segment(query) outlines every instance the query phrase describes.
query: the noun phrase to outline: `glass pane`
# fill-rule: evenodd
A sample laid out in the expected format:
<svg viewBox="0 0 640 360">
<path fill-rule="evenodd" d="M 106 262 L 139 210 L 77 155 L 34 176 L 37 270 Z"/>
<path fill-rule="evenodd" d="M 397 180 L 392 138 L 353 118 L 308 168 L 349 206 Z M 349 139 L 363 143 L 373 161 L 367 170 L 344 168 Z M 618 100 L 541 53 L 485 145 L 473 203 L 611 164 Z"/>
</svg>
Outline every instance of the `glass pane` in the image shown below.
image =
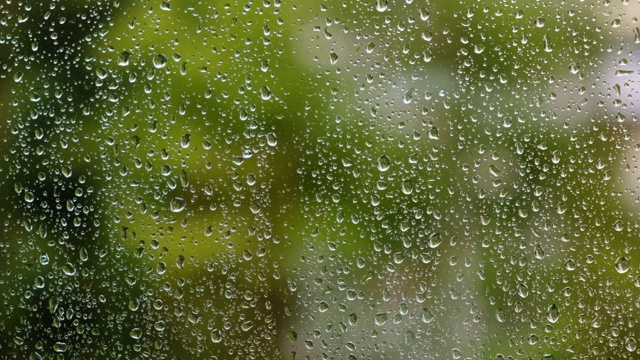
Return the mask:
<svg viewBox="0 0 640 360">
<path fill-rule="evenodd" d="M 634 319 L 640 305 L 639 233 L 640 227 L 638 95 L 640 75 L 640 1 L 562 0 L 544 2 L 391 0 L 298 1 L 278 0 L 206 1 L 0 0 L 1 213 L 0 264 L 0 351 L 6 358 L 307 359 L 502 359 L 637 358 L 640 327 Z"/>
</svg>

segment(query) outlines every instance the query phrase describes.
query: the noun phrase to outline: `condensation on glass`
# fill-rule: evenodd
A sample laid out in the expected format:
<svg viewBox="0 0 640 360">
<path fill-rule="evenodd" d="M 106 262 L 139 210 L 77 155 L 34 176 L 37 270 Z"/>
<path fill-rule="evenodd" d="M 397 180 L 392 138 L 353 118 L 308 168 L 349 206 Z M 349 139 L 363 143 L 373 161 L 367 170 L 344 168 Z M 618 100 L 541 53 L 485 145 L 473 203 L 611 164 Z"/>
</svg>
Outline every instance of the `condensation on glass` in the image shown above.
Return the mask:
<svg viewBox="0 0 640 360">
<path fill-rule="evenodd" d="M 340 1 L 241 0 L 213 1 L 1 0 L 0 5 L 0 180 L 2 232 L 0 239 L 0 354 L 7 359 L 147 358 L 166 359 L 516 359 L 639 358 L 640 327 L 635 318 L 640 304 L 640 192 L 638 104 L 640 85 L 640 4 L 637 0 L 463 1 L 396 0 Z"/>
</svg>

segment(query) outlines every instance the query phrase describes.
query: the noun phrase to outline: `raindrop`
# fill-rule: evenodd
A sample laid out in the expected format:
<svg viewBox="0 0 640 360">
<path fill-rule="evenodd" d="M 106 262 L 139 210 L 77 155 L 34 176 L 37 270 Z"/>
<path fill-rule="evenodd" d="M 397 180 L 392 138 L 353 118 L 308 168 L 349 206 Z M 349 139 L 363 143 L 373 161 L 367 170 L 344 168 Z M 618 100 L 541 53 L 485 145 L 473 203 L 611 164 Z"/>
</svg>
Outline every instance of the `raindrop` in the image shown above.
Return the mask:
<svg viewBox="0 0 640 360">
<path fill-rule="evenodd" d="M 260 90 L 260 96 L 262 99 L 263 100 L 268 100 L 271 98 L 272 94 L 270 90 L 267 86 L 263 86 Z"/>
<path fill-rule="evenodd" d="M 384 12 L 388 10 L 388 0 L 376 0 L 376 10 L 380 12 Z"/>
<path fill-rule="evenodd" d="M 330 62 L 333 66 L 334 65 L 336 64 L 338 60 L 338 56 L 335 52 L 331 52 L 329 58 L 330 56 Z"/>
<path fill-rule="evenodd" d="M 634 337 L 630 337 L 626 339 L 625 344 L 625 348 L 629 351 L 634 352 L 637 348 L 637 342 Z"/>
<path fill-rule="evenodd" d="M 164 68 L 167 64 L 168 60 L 165 56 L 161 54 L 157 54 L 153 59 L 153 66 L 158 69 Z"/>
<path fill-rule="evenodd" d="M 222 340 L 222 333 L 220 330 L 216 329 L 215 329 L 211 331 L 210 336 L 212 342 L 215 343 L 220 343 Z"/>
<path fill-rule="evenodd" d="M 428 244 L 430 248 L 437 248 L 442 242 L 442 238 L 440 234 L 441 233 L 435 233 L 431 235 L 430 235 L 428 240 Z"/>
<path fill-rule="evenodd" d="M 615 262 L 615 267 L 618 273 L 622 274 L 627 272 L 630 268 L 630 260 L 626 257 L 622 256 L 624 257 L 618 257 Z"/>
<path fill-rule="evenodd" d="M 141 338 L 142 336 L 142 332 L 140 328 L 135 328 L 131 330 L 129 334 L 132 339 L 137 340 Z"/>
<path fill-rule="evenodd" d="M 526 284 L 523 283 L 519 283 L 517 287 L 517 291 L 518 295 L 522 298 L 526 298 L 528 295 L 529 294 L 529 290 Z"/>
<path fill-rule="evenodd" d="M 616 220 L 614 223 L 614 229 L 619 232 L 623 230 L 625 226 L 624 222 L 621 220 Z"/>
<path fill-rule="evenodd" d="M 377 160 L 377 168 L 381 171 L 385 172 L 388 171 L 392 163 L 391 159 L 386 155 L 381 155 Z"/>
<path fill-rule="evenodd" d="M 267 143 L 268 145 L 273 147 L 277 145 L 277 138 L 275 134 L 273 133 L 268 133 L 266 136 Z"/>
<path fill-rule="evenodd" d="M 63 353 L 67 351 L 68 347 L 67 343 L 61 342 L 56 342 L 53 346 L 53 350 L 58 353 Z"/>
<path fill-rule="evenodd" d="M 170 210 L 175 213 L 176 213 L 180 212 L 184 210 L 186 206 L 186 202 L 183 198 L 179 197 L 174 197 L 170 202 Z"/>
<path fill-rule="evenodd" d="M 556 323 L 557 322 L 560 315 L 560 313 L 559 309 L 556 304 L 552 304 L 552 305 L 548 307 L 546 316 L 548 321 L 552 323 Z"/>
<path fill-rule="evenodd" d="M 380 312 L 382 313 L 377 313 L 375 316 L 375 324 L 379 326 L 381 326 L 385 324 L 387 320 L 388 316 L 386 312 Z"/>
<path fill-rule="evenodd" d="M 117 61 L 119 66 L 128 66 L 129 64 L 131 54 L 130 53 L 125 51 L 126 52 L 123 52 L 118 55 L 118 59 Z"/>
<path fill-rule="evenodd" d="M 325 312 L 329 309 L 329 305 L 324 301 L 323 301 L 319 303 L 318 310 L 321 312 Z"/>
</svg>

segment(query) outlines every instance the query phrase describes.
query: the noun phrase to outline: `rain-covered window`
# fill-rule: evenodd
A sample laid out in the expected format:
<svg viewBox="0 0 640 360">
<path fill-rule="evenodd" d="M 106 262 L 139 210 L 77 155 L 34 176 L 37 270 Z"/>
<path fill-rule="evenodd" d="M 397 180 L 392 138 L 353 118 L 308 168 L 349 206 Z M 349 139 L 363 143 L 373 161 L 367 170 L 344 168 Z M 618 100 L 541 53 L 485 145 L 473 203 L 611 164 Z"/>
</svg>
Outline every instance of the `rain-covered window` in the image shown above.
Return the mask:
<svg viewBox="0 0 640 360">
<path fill-rule="evenodd" d="M 0 359 L 640 359 L 640 121 L 640 0 L 477 0 L 121 0 L 0 0 Z"/>
</svg>

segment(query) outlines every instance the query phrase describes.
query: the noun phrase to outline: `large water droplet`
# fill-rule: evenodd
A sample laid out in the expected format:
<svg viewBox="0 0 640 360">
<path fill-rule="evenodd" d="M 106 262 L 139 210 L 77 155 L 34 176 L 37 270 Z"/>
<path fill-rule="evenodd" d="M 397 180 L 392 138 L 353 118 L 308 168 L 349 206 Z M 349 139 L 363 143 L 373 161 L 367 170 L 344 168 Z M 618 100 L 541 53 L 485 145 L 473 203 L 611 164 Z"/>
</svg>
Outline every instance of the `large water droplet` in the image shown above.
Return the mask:
<svg viewBox="0 0 640 360">
<path fill-rule="evenodd" d="M 211 331 L 210 336 L 212 342 L 215 343 L 220 343 L 222 340 L 222 334 L 220 330 L 216 329 L 215 329 Z"/>
<path fill-rule="evenodd" d="M 635 351 L 637 347 L 637 341 L 632 337 L 628 338 L 627 338 L 625 342 L 625 348 L 629 351 Z"/>
<path fill-rule="evenodd" d="M 260 91 L 260 97 L 264 100 L 268 100 L 271 98 L 272 94 L 270 90 L 267 86 L 263 86 Z"/>
<path fill-rule="evenodd" d="M 376 10 L 380 12 L 384 12 L 388 10 L 389 4 L 388 5 L 388 0 L 376 0 Z"/>
<path fill-rule="evenodd" d="M 184 210 L 186 206 L 186 202 L 183 198 L 179 197 L 176 197 L 171 200 L 170 205 L 170 210 L 175 213 L 176 213 L 180 212 Z"/>
<path fill-rule="evenodd" d="M 629 270 L 630 266 L 630 260 L 626 257 L 622 256 L 624 257 L 618 257 L 615 262 L 615 267 L 617 271 L 617 272 L 622 274 L 627 272 Z"/>
<path fill-rule="evenodd" d="M 381 326 L 385 324 L 387 320 L 388 316 L 386 312 L 382 312 L 375 315 L 375 324 L 379 326 Z"/>
<path fill-rule="evenodd" d="M 557 322 L 560 315 L 560 312 L 558 307 L 556 304 L 552 304 L 552 305 L 548 307 L 546 316 L 548 321 L 552 323 L 553 323 Z"/>
<path fill-rule="evenodd" d="M 158 69 L 163 68 L 167 65 L 168 59 L 162 54 L 157 54 L 153 59 L 153 66 Z"/>
<path fill-rule="evenodd" d="M 376 164 L 378 169 L 383 172 L 389 170 L 390 167 L 392 163 L 391 159 L 387 156 L 385 155 L 381 155 L 377 160 L 377 164 Z"/>
</svg>

